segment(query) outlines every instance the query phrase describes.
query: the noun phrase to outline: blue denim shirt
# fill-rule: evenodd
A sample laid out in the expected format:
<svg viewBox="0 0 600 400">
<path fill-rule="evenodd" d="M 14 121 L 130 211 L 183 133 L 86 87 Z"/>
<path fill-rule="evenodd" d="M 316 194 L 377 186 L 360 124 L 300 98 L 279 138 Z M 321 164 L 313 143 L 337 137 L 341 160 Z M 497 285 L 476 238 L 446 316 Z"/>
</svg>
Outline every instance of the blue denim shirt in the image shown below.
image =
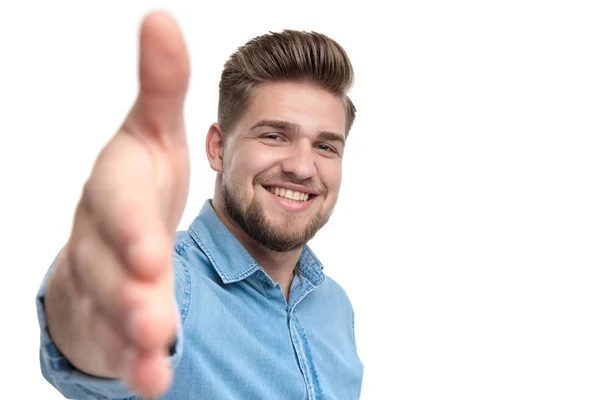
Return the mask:
<svg viewBox="0 0 600 400">
<path fill-rule="evenodd" d="M 329 399 L 350 400 L 359 398 L 364 367 L 357 354 L 354 333 L 354 318 L 352 306 L 344 290 L 334 281 L 323 274 L 321 264 L 307 245 L 299 258 L 287 303 L 280 288 L 254 260 L 216 215 L 209 200 L 186 232 L 178 232 L 174 247 L 174 266 L 176 274 L 176 297 L 180 318 L 177 346 L 171 360 L 175 373 L 172 386 L 162 399 L 227 399 L 262 400 Z M 76 370 L 57 349 L 48 334 L 43 303 L 47 274 L 38 294 L 38 315 L 41 331 L 40 361 L 44 377 L 69 399 L 134 399 L 138 398 L 119 381 L 93 377 Z"/>
</svg>

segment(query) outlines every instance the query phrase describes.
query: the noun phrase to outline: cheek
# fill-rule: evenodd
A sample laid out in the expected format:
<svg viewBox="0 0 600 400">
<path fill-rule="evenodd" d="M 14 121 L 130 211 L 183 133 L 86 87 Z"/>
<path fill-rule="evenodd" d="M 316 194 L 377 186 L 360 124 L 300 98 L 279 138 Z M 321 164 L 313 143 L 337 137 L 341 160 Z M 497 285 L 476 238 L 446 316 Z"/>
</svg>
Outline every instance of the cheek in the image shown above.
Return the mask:
<svg viewBox="0 0 600 400">
<path fill-rule="evenodd" d="M 254 155 L 248 161 L 247 169 L 257 172 L 261 172 L 267 170 L 271 168 L 275 165 L 281 162 L 285 157 L 285 152 L 281 149 L 276 147 L 262 146 L 260 148 L 248 149 L 248 154 Z"/>
<path fill-rule="evenodd" d="M 223 164 L 223 181 L 233 193 L 234 196 L 238 198 L 245 197 L 247 183 L 244 181 L 248 178 L 245 175 L 246 171 L 243 167 L 243 159 L 236 154 L 228 157 L 224 157 Z"/>
<path fill-rule="evenodd" d="M 285 159 L 285 155 L 281 149 L 263 146 L 259 148 L 255 147 L 250 147 L 246 150 L 244 162 L 237 165 L 243 173 L 248 176 L 251 184 L 255 178 L 264 178 L 279 175 L 282 161 Z"/>
<path fill-rule="evenodd" d="M 257 176 L 266 171 L 270 171 L 277 159 L 276 154 L 270 151 L 248 147 L 240 150 L 230 157 L 224 158 L 224 181 L 231 187 L 238 191 L 237 195 L 241 197 L 253 197 L 254 183 Z"/>
<path fill-rule="evenodd" d="M 342 172 L 341 163 L 331 161 L 333 162 L 326 162 L 321 165 L 321 178 L 323 183 L 327 188 L 329 192 L 336 193 L 339 191 L 341 185 L 342 177 Z"/>
</svg>

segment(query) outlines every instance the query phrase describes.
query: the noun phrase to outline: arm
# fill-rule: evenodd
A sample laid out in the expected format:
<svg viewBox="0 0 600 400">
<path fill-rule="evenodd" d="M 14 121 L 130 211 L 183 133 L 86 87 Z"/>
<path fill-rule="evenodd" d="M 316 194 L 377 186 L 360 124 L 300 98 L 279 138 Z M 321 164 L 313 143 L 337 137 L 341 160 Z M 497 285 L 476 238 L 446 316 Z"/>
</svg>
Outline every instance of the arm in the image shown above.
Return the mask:
<svg viewBox="0 0 600 400">
<path fill-rule="evenodd" d="M 101 151 L 86 183 L 76 211 L 71 234 L 44 281 L 38 300 L 38 314 L 42 331 L 41 363 L 45 376 L 58 385 L 74 377 L 88 380 L 75 382 L 69 389 L 77 388 L 93 397 L 95 383 L 102 382 L 102 387 L 124 383 L 134 392 L 144 396 L 154 397 L 167 390 L 173 374 L 165 361 L 178 327 L 177 307 L 173 306 L 175 279 L 172 256 L 174 234 L 186 202 L 189 180 L 189 159 L 183 119 L 183 108 L 189 75 L 189 62 L 184 41 L 175 21 L 165 14 L 157 13 L 147 17 L 141 27 L 139 68 L 140 90 L 137 100 L 120 129 Z"/>
</svg>

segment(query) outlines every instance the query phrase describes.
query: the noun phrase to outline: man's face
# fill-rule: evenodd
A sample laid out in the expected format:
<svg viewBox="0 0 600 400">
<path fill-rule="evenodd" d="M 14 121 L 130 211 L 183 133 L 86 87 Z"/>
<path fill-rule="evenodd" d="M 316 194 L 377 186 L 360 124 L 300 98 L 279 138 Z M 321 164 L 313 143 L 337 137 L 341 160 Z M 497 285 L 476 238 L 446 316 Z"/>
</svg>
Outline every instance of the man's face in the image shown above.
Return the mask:
<svg viewBox="0 0 600 400">
<path fill-rule="evenodd" d="M 247 234 L 260 244 L 274 251 L 283 252 L 298 249 L 308 242 L 327 221 L 333 211 L 340 190 L 346 124 L 344 108 L 341 99 L 311 84 L 286 82 L 263 84 L 252 98 L 247 111 L 227 138 L 223 151 L 223 177 L 220 194 L 224 210 Z"/>
</svg>

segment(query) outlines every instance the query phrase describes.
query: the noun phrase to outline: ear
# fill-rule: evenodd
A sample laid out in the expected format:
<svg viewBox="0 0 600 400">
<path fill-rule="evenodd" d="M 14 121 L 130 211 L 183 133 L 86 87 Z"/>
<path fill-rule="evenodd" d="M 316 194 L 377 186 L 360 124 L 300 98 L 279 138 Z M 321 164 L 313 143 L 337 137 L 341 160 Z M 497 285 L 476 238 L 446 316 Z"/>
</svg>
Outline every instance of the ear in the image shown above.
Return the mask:
<svg viewBox="0 0 600 400">
<path fill-rule="evenodd" d="M 225 143 L 223 135 L 219 123 L 213 123 L 210 127 L 206 139 L 206 145 L 205 143 L 207 157 L 211 168 L 218 173 L 222 172 L 223 166 L 223 152 Z"/>
</svg>

